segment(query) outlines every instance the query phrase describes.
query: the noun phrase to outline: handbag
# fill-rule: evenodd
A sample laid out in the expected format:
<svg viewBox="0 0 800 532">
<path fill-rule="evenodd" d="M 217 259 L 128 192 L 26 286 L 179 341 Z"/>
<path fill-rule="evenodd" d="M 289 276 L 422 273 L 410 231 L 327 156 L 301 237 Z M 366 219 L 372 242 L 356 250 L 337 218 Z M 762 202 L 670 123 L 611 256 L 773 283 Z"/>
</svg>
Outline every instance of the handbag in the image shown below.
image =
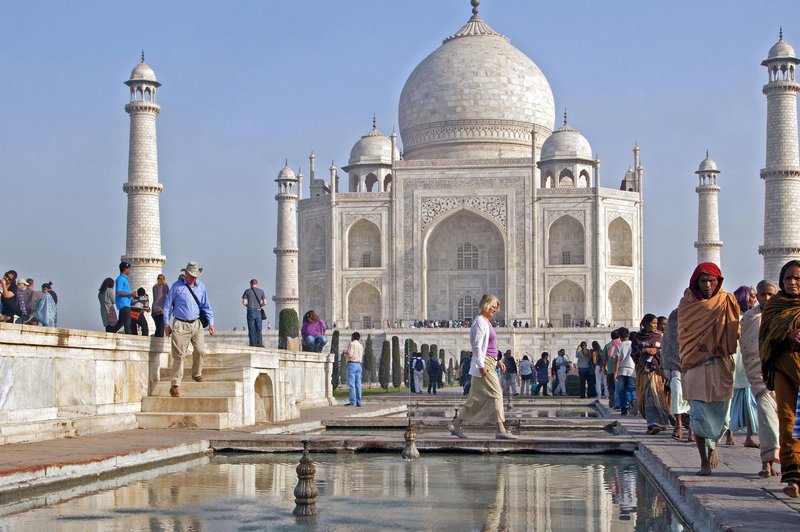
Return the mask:
<svg viewBox="0 0 800 532">
<path fill-rule="evenodd" d="M 196 302 L 199 309 L 199 317 L 201 324 L 203 328 L 207 328 L 209 324 L 208 317 L 204 309 L 200 307 L 199 300 L 187 282 L 185 285 Z"/>
<path fill-rule="evenodd" d="M 259 303 L 262 321 L 267 319 L 267 316 L 265 310 L 261 306 Z M 255 298 L 256 296 L 256 301 L 258 301 L 258 296 L 253 287 L 251 287 L 251 290 L 253 291 Z"/>
</svg>

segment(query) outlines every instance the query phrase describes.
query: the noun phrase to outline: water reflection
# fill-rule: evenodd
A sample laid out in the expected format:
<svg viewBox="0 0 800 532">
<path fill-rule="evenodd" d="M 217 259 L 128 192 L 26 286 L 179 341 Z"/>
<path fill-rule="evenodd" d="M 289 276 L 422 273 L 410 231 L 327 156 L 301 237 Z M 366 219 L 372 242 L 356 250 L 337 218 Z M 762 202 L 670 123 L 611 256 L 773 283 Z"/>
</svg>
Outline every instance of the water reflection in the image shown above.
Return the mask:
<svg viewBox="0 0 800 532">
<path fill-rule="evenodd" d="M 681 525 L 653 486 L 641 474 L 632 457 L 513 455 L 429 454 L 414 462 L 404 462 L 397 456 L 367 454 L 349 455 L 312 455 L 317 465 L 318 505 L 320 515 L 307 521 L 293 517 L 296 455 L 224 455 L 168 468 L 156 477 L 152 471 L 137 478 L 129 477 L 80 495 L 71 490 L 69 500 L 60 501 L 57 493 L 32 503 L 36 507 L 0 517 L 0 530 L 196 530 L 370 530 L 391 528 L 397 530 L 570 530 L 593 531 L 642 530 L 682 530 Z"/>
</svg>

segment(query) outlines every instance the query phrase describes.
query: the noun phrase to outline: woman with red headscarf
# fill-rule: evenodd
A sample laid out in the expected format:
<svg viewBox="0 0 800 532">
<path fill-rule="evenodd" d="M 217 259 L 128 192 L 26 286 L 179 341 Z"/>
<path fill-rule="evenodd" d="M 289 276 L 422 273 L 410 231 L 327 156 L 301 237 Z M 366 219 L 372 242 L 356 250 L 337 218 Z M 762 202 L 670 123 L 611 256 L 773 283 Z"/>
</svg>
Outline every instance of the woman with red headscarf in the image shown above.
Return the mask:
<svg viewBox="0 0 800 532">
<path fill-rule="evenodd" d="M 781 481 L 788 484 L 784 489 L 785 494 L 794 498 L 800 497 L 800 439 L 793 437 L 798 391 L 800 387 L 800 261 L 793 260 L 788 262 L 782 267 L 779 278 L 780 291 L 764 304 L 759 335 L 759 348 L 764 380 L 768 389 L 775 391 L 778 414 L 781 474 Z"/>
<path fill-rule="evenodd" d="M 716 446 L 728 426 L 730 401 L 733 394 L 734 354 L 737 348 L 739 329 L 739 307 L 734 296 L 721 289 L 723 278 L 719 269 L 715 264 L 708 262 L 699 264 L 691 276 L 688 290 L 681 300 L 678 309 L 679 320 L 678 333 L 684 397 L 689 401 L 691 412 L 691 428 L 695 435 L 702 466 L 696 475 L 707 476 L 717 466 L 719 459 Z"/>
</svg>

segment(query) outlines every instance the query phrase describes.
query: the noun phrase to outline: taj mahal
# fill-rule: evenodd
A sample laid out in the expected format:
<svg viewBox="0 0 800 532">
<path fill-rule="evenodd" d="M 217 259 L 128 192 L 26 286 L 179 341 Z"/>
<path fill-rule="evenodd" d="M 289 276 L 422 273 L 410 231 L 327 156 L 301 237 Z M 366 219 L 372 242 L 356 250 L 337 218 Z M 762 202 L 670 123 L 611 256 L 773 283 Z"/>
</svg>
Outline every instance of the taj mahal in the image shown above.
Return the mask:
<svg viewBox="0 0 800 532">
<path fill-rule="evenodd" d="M 406 81 L 399 102 L 399 135 L 381 133 L 376 124 L 354 144 L 346 166 L 318 175 L 313 152 L 310 157 L 309 197 L 300 196 L 304 177 L 285 167 L 279 173 L 276 314 L 283 308 L 316 309 L 330 321 L 357 328 L 372 328 L 401 321 L 470 319 L 475 316 L 482 293 L 495 293 L 504 302 L 497 319 L 540 326 L 572 327 L 576 323 L 631 325 L 642 312 L 642 169 L 638 147 L 633 147 L 632 168 L 601 180 L 600 165 L 587 139 L 568 122 L 566 111 L 557 125 L 552 88 L 539 66 L 481 19 L 475 6 L 472 17 L 417 66 Z"/>
</svg>

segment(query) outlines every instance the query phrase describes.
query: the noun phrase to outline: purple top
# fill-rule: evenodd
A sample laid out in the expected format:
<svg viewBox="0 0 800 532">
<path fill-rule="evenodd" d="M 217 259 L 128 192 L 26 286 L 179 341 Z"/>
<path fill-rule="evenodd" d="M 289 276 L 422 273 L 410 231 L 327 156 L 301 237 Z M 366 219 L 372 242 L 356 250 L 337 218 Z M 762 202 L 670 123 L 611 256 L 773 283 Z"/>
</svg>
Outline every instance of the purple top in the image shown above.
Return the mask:
<svg viewBox="0 0 800 532">
<path fill-rule="evenodd" d="M 327 329 L 325 322 L 321 318 L 315 322 L 311 323 L 306 322 L 302 324 L 301 332 L 302 336 L 324 336 Z"/>
<path fill-rule="evenodd" d="M 494 328 L 490 322 L 489 327 L 489 336 L 487 349 L 486 356 L 490 357 L 496 360 L 498 359 L 498 351 L 496 345 L 496 333 Z"/>
</svg>

